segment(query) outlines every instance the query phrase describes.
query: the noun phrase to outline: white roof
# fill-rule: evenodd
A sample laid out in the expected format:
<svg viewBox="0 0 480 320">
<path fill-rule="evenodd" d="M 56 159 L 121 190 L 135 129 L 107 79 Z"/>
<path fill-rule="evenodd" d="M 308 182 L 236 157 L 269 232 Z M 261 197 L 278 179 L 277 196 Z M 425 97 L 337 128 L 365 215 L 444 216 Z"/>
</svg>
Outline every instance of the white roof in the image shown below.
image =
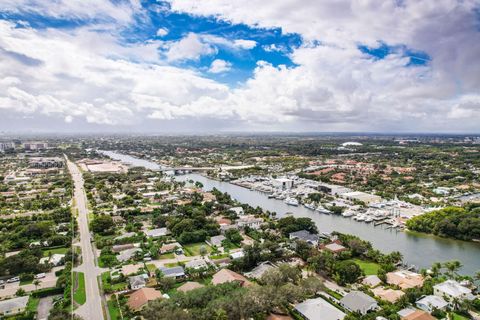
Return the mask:
<svg viewBox="0 0 480 320">
<path fill-rule="evenodd" d="M 341 320 L 347 315 L 320 297 L 315 299 L 309 299 L 295 306 L 295 309 L 299 312 L 306 318 L 309 320 Z"/>
<path fill-rule="evenodd" d="M 434 308 L 442 309 L 448 305 L 448 303 L 442 298 L 438 296 L 430 295 L 429 295 L 422 298 L 416 302 L 417 305 L 420 304 L 431 307 L 436 307 Z"/>
<path fill-rule="evenodd" d="M 233 259 L 238 259 L 244 257 L 244 252 L 242 251 L 236 251 L 238 252 L 234 252 L 230 254 L 230 257 Z"/>
<path fill-rule="evenodd" d="M 23 297 L 19 297 L 11 299 L 0 301 L 0 314 L 10 313 L 19 309 L 26 308 L 29 298 L 29 296 L 21 296 Z"/>
<path fill-rule="evenodd" d="M 471 290 L 459 284 L 457 281 L 453 280 L 448 280 L 444 282 L 436 285 L 435 284 L 434 289 L 435 289 L 453 297 L 459 297 L 463 295 L 471 295 Z"/>
<path fill-rule="evenodd" d="M 146 230 L 144 231 L 145 235 L 146 235 L 149 237 L 158 237 L 167 235 L 168 231 L 167 232 L 167 228 L 156 228 L 158 229 Z"/>
</svg>

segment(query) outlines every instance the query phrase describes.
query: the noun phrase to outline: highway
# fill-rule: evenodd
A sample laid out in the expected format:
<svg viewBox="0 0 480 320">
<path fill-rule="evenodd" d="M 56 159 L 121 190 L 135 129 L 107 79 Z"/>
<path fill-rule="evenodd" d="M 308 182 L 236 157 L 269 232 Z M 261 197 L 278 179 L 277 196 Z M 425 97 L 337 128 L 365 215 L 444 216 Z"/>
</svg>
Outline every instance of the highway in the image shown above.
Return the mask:
<svg viewBox="0 0 480 320">
<path fill-rule="evenodd" d="M 86 303 L 76 309 L 74 313 L 85 320 L 104 320 L 100 291 L 97 278 L 101 273 L 101 269 L 95 265 L 95 261 L 94 250 L 91 241 L 91 235 L 89 229 L 86 194 L 83 187 L 84 183 L 82 174 L 77 165 L 67 159 L 68 168 L 74 182 L 74 196 L 76 207 L 78 210 L 78 222 L 80 238 L 80 244 L 82 255 L 82 264 L 73 271 L 83 272 L 85 276 Z"/>
</svg>

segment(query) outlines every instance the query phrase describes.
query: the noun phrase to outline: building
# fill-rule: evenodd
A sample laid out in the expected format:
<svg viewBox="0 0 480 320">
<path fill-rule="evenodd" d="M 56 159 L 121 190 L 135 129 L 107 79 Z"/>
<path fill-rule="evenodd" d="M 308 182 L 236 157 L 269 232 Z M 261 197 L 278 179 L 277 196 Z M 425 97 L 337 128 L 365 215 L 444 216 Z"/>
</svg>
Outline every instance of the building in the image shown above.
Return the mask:
<svg viewBox="0 0 480 320">
<path fill-rule="evenodd" d="M 238 282 L 243 287 L 252 285 L 252 284 L 248 279 L 241 275 L 235 272 L 228 269 L 222 269 L 215 274 L 214 273 L 212 280 L 212 284 L 216 285 L 224 283 L 233 282 Z"/>
<path fill-rule="evenodd" d="M 400 270 L 396 271 L 387 273 L 387 283 L 393 285 L 399 286 L 403 290 L 416 287 L 422 287 L 424 279 L 422 275 L 417 273 L 412 272 L 407 270 Z"/>
<path fill-rule="evenodd" d="M 249 215 L 245 216 L 240 216 L 236 223 L 236 226 L 240 229 L 247 227 L 254 229 L 259 229 L 263 222 L 264 222 L 262 218 L 256 218 L 256 217 L 252 215 Z"/>
<path fill-rule="evenodd" d="M 470 289 L 466 287 L 461 285 L 461 284 L 454 280 L 448 280 L 444 282 L 439 284 L 438 284 L 433 287 L 434 291 L 434 295 L 438 296 L 450 301 L 454 299 L 467 300 L 474 300 L 475 298 Z"/>
<path fill-rule="evenodd" d="M 227 239 L 226 238 L 226 237 L 222 235 L 218 235 L 210 238 L 209 243 L 211 246 L 222 247 L 222 242 Z"/>
<path fill-rule="evenodd" d="M 243 258 L 245 255 L 243 251 L 244 250 L 239 250 L 241 251 L 236 251 L 231 253 L 229 257 L 233 260 Z"/>
<path fill-rule="evenodd" d="M 382 201 L 382 199 L 380 196 L 374 195 L 359 191 L 353 191 L 351 192 L 347 192 L 342 194 L 341 197 L 348 200 L 353 201 L 360 201 L 368 205 L 371 203 L 377 203 Z"/>
<path fill-rule="evenodd" d="M 293 232 L 289 234 L 289 239 L 292 240 L 299 240 L 304 241 L 310 244 L 310 245 L 317 246 L 319 241 L 319 236 L 315 234 L 313 234 L 305 230 L 301 230 L 299 231 Z"/>
<path fill-rule="evenodd" d="M 144 233 L 147 237 L 152 238 L 158 238 L 164 236 L 165 236 L 169 233 L 168 232 L 167 228 L 156 228 L 158 229 L 144 230 Z"/>
<path fill-rule="evenodd" d="M 34 168 L 44 169 L 51 168 L 61 168 L 64 166 L 64 162 L 63 158 L 57 157 L 33 157 L 29 159 L 29 167 Z"/>
<path fill-rule="evenodd" d="M 138 275 L 129 277 L 128 280 L 130 287 L 133 290 L 137 290 L 145 287 L 146 285 L 146 280 L 148 279 L 148 275 L 144 274 L 142 275 Z"/>
<path fill-rule="evenodd" d="M 294 183 L 292 179 L 282 178 L 276 178 L 278 179 L 273 179 L 273 184 L 275 187 L 280 189 L 283 190 L 291 189 L 293 187 Z"/>
<path fill-rule="evenodd" d="M 422 310 L 418 310 L 410 308 L 406 308 L 401 310 L 396 314 L 400 315 L 401 320 L 436 320 L 436 318 L 435 318 L 428 313 Z"/>
<path fill-rule="evenodd" d="M 372 288 L 376 287 L 377 286 L 382 283 L 382 282 L 378 276 L 376 275 L 372 275 L 365 277 L 362 282 L 362 284 L 366 285 Z"/>
<path fill-rule="evenodd" d="M 207 262 L 203 259 L 193 259 L 195 260 L 187 261 L 185 264 L 185 268 L 198 270 L 201 269 L 207 269 L 208 267 L 208 266 Z"/>
<path fill-rule="evenodd" d="M 425 311 L 430 313 L 435 309 L 444 310 L 448 305 L 448 303 L 441 297 L 434 295 L 429 295 L 423 297 L 419 300 L 416 302 L 416 306 L 421 309 Z"/>
<path fill-rule="evenodd" d="M 358 291 L 352 291 L 347 294 L 340 300 L 340 304 L 344 307 L 352 312 L 358 312 L 363 315 L 370 311 L 376 310 L 378 308 L 378 304 L 376 300 L 368 295 L 362 292 Z"/>
<path fill-rule="evenodd" d="M 175 266 L 177 267 L 166 268 L 168 267 L 162 267 L 158 269 L 163 273 L 164 277 L 177 279 L 181 279 L 185 277 L 185 273 L 183 267 L 179 266 Z"/>
<path fill-rule="evenodd" d="M 204 286 L 204 285 L 197 282 L 188 281 L 179 287 L 178 286 L 177 291 L 186 292 L 188 292 L 199 288 L 203 288 Z"/>
<path fill-rule="evenodd" d="M 139 248 L 134 247 L 136 248 L 132 248 L 121 251 L 116 257 L 118 261 L 123 262 L 127 261 L 131 259 L 138 253 L 142 253 L 142 250 Z"/>
<path fill-rule="evenodd" d="M 376 297 L 381 298 L 379 299 L 393 303 L 394 303 L 400 299 L 400 298 L 406 294 L 403 291 L 399 290 L 395 290 L 390 288 L 378 287 L 373 289 L 372 290 L 372 291 Z"/>
<path fill-rule="evenodd" d="M 328 244 L 321 246 L 321 249 L 324 249 L 331 252 L 335 254 L 338 254 L 344 251 L 349 250 L 341 244 L 340 245 L 339 241 L 335 241 Z"/>
<path fill-rule="evenodd" d="M 134 248 L 135 247 L 134 244 L 123 244 L 119 245 L 113 245 L 112 247 L 112 251 L 115 253 L 117 253 L 125 250 Z"/>
<path fill-rule="evenodd" d="M 127 305 L 130 309 L 134 311 L 138 311 L 140 310 L 150 301 L 156 300 L 162 298 L 162 296 L 161 292 L 156 290 L 152 288 L 141 288 L 130 295 L 127 301 Z"/>
<path fill-rule="evenodd" d="M 54 254 L 49 257 L 45 257 L 40 259 L 39 262 L 41 264 L 49 263 L 50 264 L 53 266 L 59 266 L 64 264 L 64 260 L 65 254 Z"/>
<path fill-rule="evenodd" d="M 48 148 L 49 146 L 49 144 L 45 142 L 25 142 L 23 145 L 25 150 L 29 150 L 33 151 L 38 150 L 43 150 Z"/>
<path fill-rule="evenodd" d="M 183 247 L 177 242 L 173 242 L 175 243 L 170 243 L 162 245 L 163 246 L 159 249 L 161 254 L 168 253 L 168 252 L 172 252 L 178 249 L 180 249 Z"/>
<path fill-rule="evenodd" d="M 0 316 L 10 316 L 22 313 L 25 311 L 29 300 L 29 296 L 21 296 L 23 297 L 19 297 L 6 300 L 0 301 Z"/>
<path fill-rule="evenodd" d="M 295 306 L 295 310 L 301 314 L 305 319 L 310 320 L 342 320 L 346 315 L 345 313 L 338 309 L 320 297 L 315 299 L 309 299 Z"/>
<path fill-rule="evenodd" d="M 15 149 L 15 143 L 13 142 L 0 142 L 0 152 L 4 152 L 8 150 L 12 150 Z"/>
<path fill-rule="evenodd" d="M 241 207 L 233 207 L 228 210 L 231 211 L 235 212 L 237 216 L 241 216 L 244 215 L 244 209 Z"/>
<path fill-rule="evenodd" d="M 267 271 L 272 270 L 277 268 L 278 267 L 269 261 L 267 261 L 261 263 L 249 272 L 245 274 L 247 277 L 257 279 L 257 280 L 261 278 Z"/>
</svg>

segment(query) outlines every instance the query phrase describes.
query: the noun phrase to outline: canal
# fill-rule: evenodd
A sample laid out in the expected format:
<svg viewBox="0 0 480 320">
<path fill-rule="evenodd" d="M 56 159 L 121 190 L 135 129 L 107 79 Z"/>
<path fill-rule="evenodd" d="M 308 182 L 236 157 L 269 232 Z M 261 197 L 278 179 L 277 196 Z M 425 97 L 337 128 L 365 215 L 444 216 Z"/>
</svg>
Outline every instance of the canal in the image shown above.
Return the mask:
<svg viewBox="0 0 480 320">
<path fill-rule="evenodd" d="M 287 212 L 292 212 L 295 217 L 307 217 L 312 219 L 316 224 L 319 230 L 327 232 L 335 231 L 357 235 L 362 239 L 370 241 L 375 247 L 383 252 L 399 251 L 403 254 L 405 263 L 416 265 L 421 268 L 428 268 L 435 262 L 445 262 L 451 260 L 459 260 L 463 265 L 461 273 L 472 275 L 480 269 L 480 243 L 469 242 L 443 238 L 430 235 L 399 231 L 394 229 L 388 229 L 384 226 L 375 226 L 340 216 L 322 214 L 308 209 L 302 206 L 292 207 L 277 199 L 269 199 L 266 194 L 248 189 L 225 182 L 213 180 L 198 174 L 191 174 L 175 177 L 180 181 L 192 180 L 202 182 L 206 191 L 215 188 L 221 191 L 229 193 L 234 199 L 255 207 L 259 206 L 265 210 L 276 212 L 279 218 Z M 160 169 L 159 165 L 149 161 L 109 151 L 103 153 L 114 159 L 136 166 L 143 166 L 149 169 Z"/>
</svg>

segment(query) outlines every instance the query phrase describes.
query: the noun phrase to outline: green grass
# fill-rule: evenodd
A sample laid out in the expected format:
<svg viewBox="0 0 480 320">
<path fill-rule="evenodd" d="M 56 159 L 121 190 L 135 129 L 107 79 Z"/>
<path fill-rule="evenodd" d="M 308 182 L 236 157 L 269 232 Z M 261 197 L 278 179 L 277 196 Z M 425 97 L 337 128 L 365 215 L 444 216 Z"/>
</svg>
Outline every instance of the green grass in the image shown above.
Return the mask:
<svg viewBox="0 0 480 320">
<path fill-rule="evenodd" d="M 223 253 L 225 254 L 221 254 L 211 255 L 210 258 L 214 260 L 222 259 L 227 258 L 229 257 L 229 253 Z"/>
<path fill-rule="evenodd" d="M 26 308 L 27 312 L 32 313 L 36 313 L 40 298 L 35 298 L 31 296 L 30 297 Z"/>
<path fill-rule="evenodd" d="M 176 263 L 167 263 L 166 262 L 165 267 L 170 268 L 174 267 L 179 266 L 179 263 L 175 262 Z"/>
<path fill-rule="evenodd" d="M 75 287 L 76 289 L 74 293 L 74 300 L 77 304 L 82 305 L 86 302 L 85 280 L 85 276 L 83 272 L 74 272 L 74 279 L 76 279 Z"/>
<path fill-rule="evenodd" d="M 68 248 L 62 247 L 63 248 L 48 249 L 43 251 L 43 255 L 44 257 L 48 257 L 49 253 L 50 251 L 52 255 L 55 254 L 66 254 L 66 253 L 68 250 Z"/>
<path fill-rule="evenodd" d="M 159 258 L 160 260 L 165 259 L 171 259 L 175 258 L 175 257 L 174 253 L 166 253 L 161 255 L 160 256 Z"/>
<path fill-rule="evenodd" d="M 377 275 L 379 268 L 380 270 L 380 265 L 374 262 L 371 262 L 358 259 L 354 259 L 350 260 L 358 264 L 365 274 L 366 275 Z"/>
<path fill-rule="evenodd" d="M 155 265 L 156 264 L 146 264 L 146 266 L 148 270 L 148 271 L 152 272 L 155 272 L 157 268 Z"/>
<path fill-rule="evenodd" d="M 451 313 L 450 315 L 453 317 L 450 319 L 455 320 L 467 320 L 469 319 L 465 317 L 456 313 Z"/>
<path fill-rule="evenodd" d="M 344 297 L 342 295 L 330 289 L 325 289 L 326 293 L 335 298 L 338 300 L 340 300 Z"/>
<path fill-rule="evenodd" d="M 200 255 L 200 249 L 203 245 L 206 249 L 208 254 L 209 253 L 212 251 L 212 248 L 204 242 L 200 242 L 202 243 L 196 243 L 184 245 L 183 248 L 187 256 L 195 256 Z"/>
<path fill-rule="evenodd" d="M 111 320 L 114 320 L 121 319 L 120 312 L 118 305 L 116 300 L 111 300 L 107 302 L 108 306 L 108 310 L 110 317 Z"/>
<path fill-rule="evenodd" d="M 20 281 L 20 286 L 21 286 L 33 283 L 34 280 L 32 279 L 28 280 L 24 280 Z"/>
</svg>

